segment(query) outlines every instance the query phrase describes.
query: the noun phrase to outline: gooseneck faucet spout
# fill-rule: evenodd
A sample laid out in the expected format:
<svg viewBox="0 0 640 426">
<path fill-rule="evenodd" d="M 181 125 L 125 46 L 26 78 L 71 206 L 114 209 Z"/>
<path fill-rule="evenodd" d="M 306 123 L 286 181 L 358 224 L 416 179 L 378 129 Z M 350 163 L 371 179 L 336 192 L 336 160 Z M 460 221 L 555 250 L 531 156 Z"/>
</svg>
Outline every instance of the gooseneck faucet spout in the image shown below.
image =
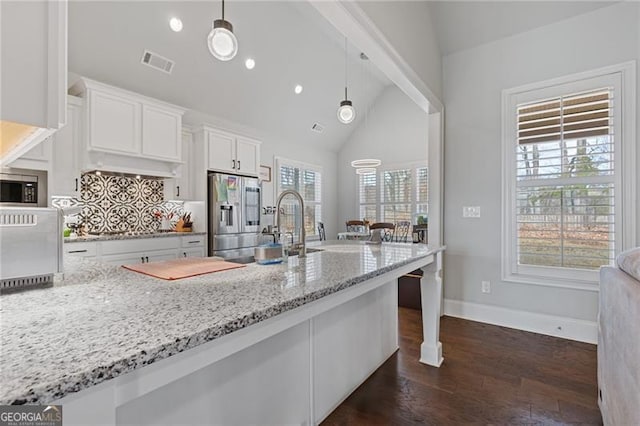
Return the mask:
<svg viewBox="0 0 640 426">
<path fill-rule="evenodd" d="M 277 200 L 276 207 L 276 221 L 278 232 L 282 232 L 281 227 L 281 221 L 280 206 L 282 201 L 285 196 L 289 195 L 293 195 L 298 201 L 300 205 L 300 238 L 300 246 L 301 246 L 298 257 L 302 258 L 306 257 L 306 246 L 305 242 L 306 236 L 304 222 L 304 202 L 302 197 L 297 191 L 293 190 L 284 190 L 279 196 Z"/>
</svg>

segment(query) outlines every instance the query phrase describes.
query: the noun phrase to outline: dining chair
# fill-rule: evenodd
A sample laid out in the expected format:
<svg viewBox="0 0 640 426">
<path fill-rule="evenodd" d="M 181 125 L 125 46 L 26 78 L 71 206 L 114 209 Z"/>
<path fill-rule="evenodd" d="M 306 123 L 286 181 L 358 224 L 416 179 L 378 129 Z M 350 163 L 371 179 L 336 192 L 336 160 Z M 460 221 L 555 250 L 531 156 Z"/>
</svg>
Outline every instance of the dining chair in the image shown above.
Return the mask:
<svg viewBox="0 0 640 426">
<path fill-rule="evenodd" d="M 320 240 L 321 241 L 325 241 L 326 239 L 326 235 L 325 231 L 324 224 L 323 222 L 318 222 L 318 232 Z"/>
<path fill-rule="evenodd" d="M 346 228 L 347 232 L 364 232 L 365 230 L 365 222 L 361 220 L 350 220 L 346 221 Z"/>
<path fill-rule="evenodd" d="M 383 222 L 378 223 L 374 223 L 370 225 L 369 229 L 372 231 L 377 229 L 381 229 L 381 236 L 382 240 L 388 242 L 393 240 L 395 230 L 395 226 L 393 223 Z"/>
<path fill-rule="evenodd" d="M 395 225 L 395 242 L 408 242 L 411 228 L 411 221 L 398 221 Z"/>
</svg>

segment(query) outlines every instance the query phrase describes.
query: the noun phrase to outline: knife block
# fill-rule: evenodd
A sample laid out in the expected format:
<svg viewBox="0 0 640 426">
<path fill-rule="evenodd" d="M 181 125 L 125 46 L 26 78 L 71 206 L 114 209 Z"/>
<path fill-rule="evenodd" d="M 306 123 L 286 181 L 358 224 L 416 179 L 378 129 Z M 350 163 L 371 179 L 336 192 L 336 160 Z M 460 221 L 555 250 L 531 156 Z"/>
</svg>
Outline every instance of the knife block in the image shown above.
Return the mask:
<svg viewBox="0 0 640 426">
<path fill-rule="evenodd" d="M 175 227 L 175 231 L 178 232 L 192 232 L 192 227 L 190 226 L 187 227 L 182 219 L 181 219 L 176 223 Z M 188 225 L 192 225 L 191 223 Z"/>
</svg>

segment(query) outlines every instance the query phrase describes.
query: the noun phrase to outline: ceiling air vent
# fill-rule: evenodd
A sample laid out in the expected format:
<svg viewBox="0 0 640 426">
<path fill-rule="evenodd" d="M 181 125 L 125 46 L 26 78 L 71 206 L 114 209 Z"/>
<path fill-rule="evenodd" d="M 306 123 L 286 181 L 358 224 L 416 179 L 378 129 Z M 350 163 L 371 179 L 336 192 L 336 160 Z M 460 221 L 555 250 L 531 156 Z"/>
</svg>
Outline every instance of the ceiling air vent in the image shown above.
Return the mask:
<svg viewBox="0 0 640 426">
<path fill-rule="evenodd" d="M 318 123 L 314 123 L 311 128 L 311 130 L 318 133 L 322 133 L 324 131 L 324 127 L 320 124 Z"/>
<path fill-rule="evenodd" d="M 143 54 L 141 62 L 148 66 L 169 74 L 171 73 L 174 66 L 175 62 L 157 54 L 146 49 Z"/>
</svg>

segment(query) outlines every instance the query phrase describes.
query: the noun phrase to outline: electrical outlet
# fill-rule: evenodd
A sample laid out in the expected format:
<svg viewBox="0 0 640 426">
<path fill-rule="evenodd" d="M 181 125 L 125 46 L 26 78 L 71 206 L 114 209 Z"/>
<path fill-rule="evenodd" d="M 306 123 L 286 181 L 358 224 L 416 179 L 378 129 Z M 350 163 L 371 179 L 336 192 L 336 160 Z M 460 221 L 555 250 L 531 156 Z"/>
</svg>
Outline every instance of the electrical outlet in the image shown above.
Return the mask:
<svg viewBox="0 0 640 426">
<path fill-rule="evenodd" d="M 491 285 L 490 281 L 482 281 L 481 283 L 482 289 L 482 293 L 491 293 Z"/>
<path fill-rule="evenodd" d="M 480 218 L 481 216 L 481 211 L 480 206 L 464 206 L 463 209 L 463 217 L 466 218 Z"/>
</svg>

